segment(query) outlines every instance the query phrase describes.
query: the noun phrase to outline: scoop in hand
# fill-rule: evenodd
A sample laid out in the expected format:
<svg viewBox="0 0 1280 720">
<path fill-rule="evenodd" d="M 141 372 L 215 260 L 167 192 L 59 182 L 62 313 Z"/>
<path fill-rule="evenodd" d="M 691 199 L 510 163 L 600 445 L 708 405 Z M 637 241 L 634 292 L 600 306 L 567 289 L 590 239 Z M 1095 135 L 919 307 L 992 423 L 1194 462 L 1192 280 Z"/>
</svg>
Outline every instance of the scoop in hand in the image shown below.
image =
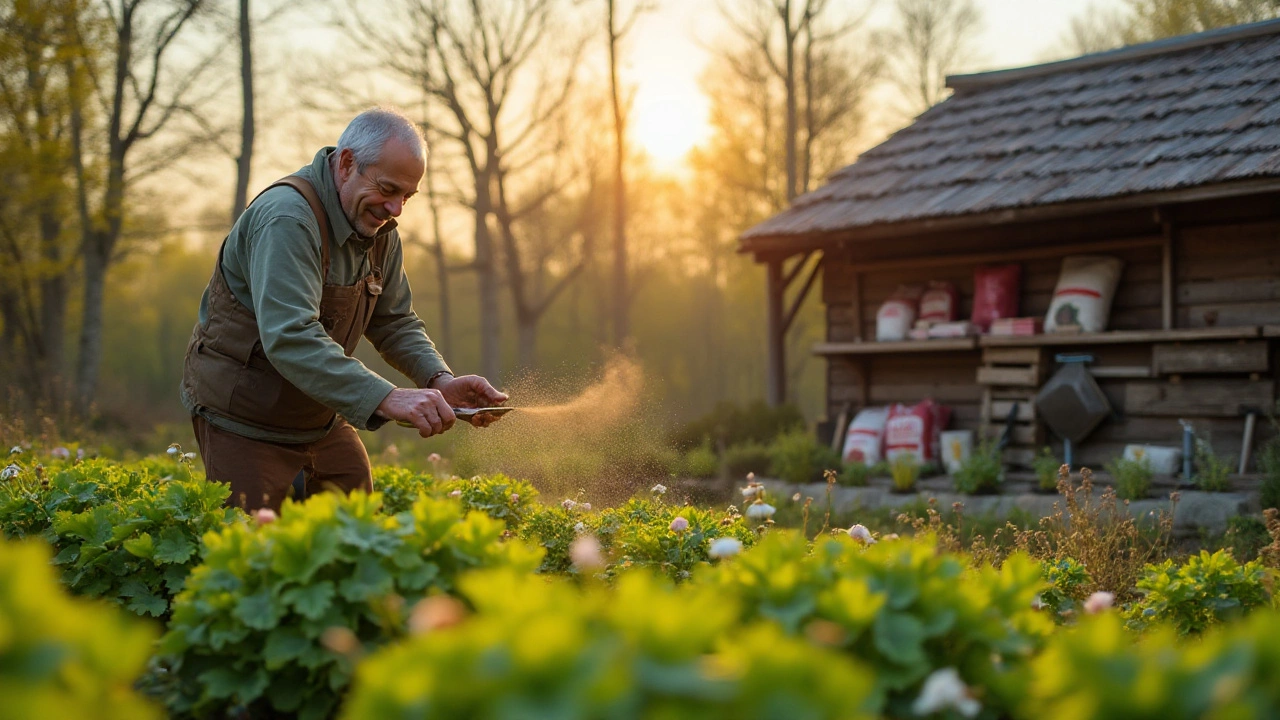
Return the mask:
<svg viewBox="0 0 1280 720">
<path fill-rule="evenodd" d="M 487 407 L 483 408 L 451 408 L 454 413 L 456 418 L 471 423 L 476 416 L 485 415 L 500 416 L 517 409 L 513 407 Z M 396 420 L 398 425 L 411 428 L 416 427 L 412 422 L 405 420 Z"/>
</svg>

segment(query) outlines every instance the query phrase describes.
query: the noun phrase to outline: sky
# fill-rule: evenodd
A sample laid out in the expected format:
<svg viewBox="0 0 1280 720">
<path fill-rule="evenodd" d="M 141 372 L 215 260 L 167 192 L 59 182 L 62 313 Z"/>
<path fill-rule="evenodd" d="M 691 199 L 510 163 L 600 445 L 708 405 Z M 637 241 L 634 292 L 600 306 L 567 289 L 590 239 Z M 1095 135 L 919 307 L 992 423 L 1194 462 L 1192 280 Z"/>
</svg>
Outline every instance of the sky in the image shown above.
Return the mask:
<svg viewBox="0 0 1280 720">
<path fill-rule="evenodd" d="M 699 87 L 699 78 L 709 59 L 707 47 L 728 34 L 715 0 L 662 0 L 657 9 L 639 18 L 625 49 L 624 79 L 635 85 L 634 116 L 635 142 L 648 150 L 658 168 L 674 169 L 686 151 L 707 136 L 707 102 Z M 1121 0 L 975 0 L 984 22 L 974 45 L 979 49 L 973 61 L 958 72 L 972 72 L 1041 63 L 1049 49 L 1057 42 L 1072 18 L 1088 10 L 1091 3 L 1097 6 L 1119 5 Z M 877 0 L 868 21 L 873 25 L 888 25 L 892 17 L 892 0 Z M 847 0 L 836 0 L 832 7 L 864 7 Z M 743 0 L 724 0 L 727 4 Z"/>
</svg>

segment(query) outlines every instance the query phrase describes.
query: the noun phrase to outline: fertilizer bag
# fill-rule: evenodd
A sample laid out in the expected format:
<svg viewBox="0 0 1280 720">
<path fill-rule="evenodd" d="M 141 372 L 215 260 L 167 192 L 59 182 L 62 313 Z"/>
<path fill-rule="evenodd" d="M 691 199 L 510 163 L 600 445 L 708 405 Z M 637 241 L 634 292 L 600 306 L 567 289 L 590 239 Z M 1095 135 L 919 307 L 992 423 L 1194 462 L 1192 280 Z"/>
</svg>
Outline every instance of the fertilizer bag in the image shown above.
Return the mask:
<svg viewBox="0 0 1280 720">
<path fill-rule="evenodd" d="M 1044 324 L 1045 333 L 1054 332 L 1072 326 L 1078 326 L 1082 332 L 1101 332 L 1105 330 L 1118 281 L 1123 267 L 1123 262 L 1117 258 L 1101 256 L 1074 256 L 1063 259 L 1062 268 Z"/>
<path fill-rule="evenodd" d="M 885 428 L 884 448 L 886 458 L 891 461 L 904 454 L 911 454 L 920 464 L 931 462 L 938 457 L 940 433 L 950 418 L 950 409 L 928 399 L 910 407 L 900 404 L 891 406 Z"/>
<path fill-rule="evenodd" d="M 974 284 L 974 298 L 971 322 L 983 332 L 988 331 L 992 322 L 998 319 L 1016 317 L 1018 313 L 1022 274 L 1021 266 L 1015 263 L 995 266 L 981 266 L 975 269 Z"/>
<path fill-rule="evenodd" d="M 891 297 L 882 304 L 877 313 L 876 330 L 876 341 L 899 341 L 907 339 L 908 333 L 915 323 L 922 289 L 917 286 L 900 286 Z"/>
<path fill-rule="evenodd" d="M 842 457 L 845 462 L 860 462 L 870 466 L 881 461 L 881 447 L 889 409 L 886 407 L 862 409 L 855 417 L 847 431 L 843 447 Z"/>
</svg>

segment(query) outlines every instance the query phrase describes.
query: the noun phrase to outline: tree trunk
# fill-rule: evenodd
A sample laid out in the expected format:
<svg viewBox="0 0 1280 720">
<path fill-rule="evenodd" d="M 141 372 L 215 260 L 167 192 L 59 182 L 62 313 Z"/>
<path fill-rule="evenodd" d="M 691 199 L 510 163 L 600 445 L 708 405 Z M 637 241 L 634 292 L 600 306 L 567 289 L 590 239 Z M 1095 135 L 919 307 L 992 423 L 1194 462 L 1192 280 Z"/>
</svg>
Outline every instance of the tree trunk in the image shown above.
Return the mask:
<svg viewBox="0 0 1280 720">
<path fill-rule="evenodd" d="M 784 79 L 786 98 L 785 140 L 786 186 L 786 199 L 789 206 L 796 196 L 798 172 L 797 159 L 797 113 L 795 51 L 796 33 L 791 25 L 790 8 L 790 0 L 785 3 L 783 31 L 785 43 L 785 75 Z"/>
<path fill-rule="evenodd" d="M 500 332 L 499 299 L 500 288 L 493 241 L 487 222 L 492 207 L 490 186 L 491 170 L 485 169 L 476 179 L 475 228 L 474 242 L 475 252 L 474 266 L 477 274 L 478 292 L 480 307 L 480 373 L 495 385 L 499 382 L 500 366 Z M 495 162 L 491 159 L 487 167 L 491 168 Z"/>
<path fill-rule="evenodd" d="M 231 217 L 232 224 L 236 222 L 246 207 L 254 140 L 255 124 L 250 10 L 250 0 L 239 0 L 239 28 L 242 99 L 242 141 L 241 150 L 237 160 L 237 177 Z"/>
<path fill-rule="evenodd" d="M 519 367 L 527 369 L 536 368 L 536 345 L 538 318 L 529 318 L 517 319 L 518 361 Z"/>
<path fill-rule="evenodd" d="M 103 305 L 105 292 L 105 279 L 108 263 L 105 254 L 100 251 L 102 243 L 101 238 L 85 249 L 84 261 L 83 318 L 79 341 L 79 356 L 77 366 L 76 396 L 77 404 L 76 412 L 83 416 L 88 410 L 95 396 L 102 348 Z M 100 238 L 101 233 L 89 232 L 91 236 Z"/>
<path fill-rule="evenodd" d="M 39 384 L 31 389 L 45 400 L 55 403 L 61 400 L 61 387 L 64 368 L 64 338 L 67 292 L 67 272 L 64 267 L 60 244 L 62 225 L 60 217 L 51 212 L 42 211 L 40 219 L 42 256 L 50 269 L 40 282 L 41 308 L 39 335 L 42 360 L 41 367 L 33 368 L 37 373 L 33 379 Z M 45 202 L 52 202 L 53 198 L 47 198 Z"/>
<path fill-rule="evenodd" d="M 438 335 L 438 346 L 446 352 L 452 348 L 452 335 L 449 284 L 449 275 L 441 225 L 439 201 L 434 182 L 434 142 L 428 133 L 426 140 L 426 164 L 425 175 L 427 195 L 431 217 L 433 237 L 432 250 L 436 266 L 440 311 L 440 331 Z"/>
<path fill-rule="evenodd" d="M 617 47 L 619 38 L 616 20 L 616 0 L 607 0 L 608 7 L 610 76 L 612 108 L 614 120 L 615 147 L 613 228 L 614 234 L 613 293 L 613 338 L 615 347 L 624 348 L 629 334 L 629 299 L 627 261 L 626 223 L 625 142 L 625 123 L 619 96 L 617 65 Z"/>
</svg>

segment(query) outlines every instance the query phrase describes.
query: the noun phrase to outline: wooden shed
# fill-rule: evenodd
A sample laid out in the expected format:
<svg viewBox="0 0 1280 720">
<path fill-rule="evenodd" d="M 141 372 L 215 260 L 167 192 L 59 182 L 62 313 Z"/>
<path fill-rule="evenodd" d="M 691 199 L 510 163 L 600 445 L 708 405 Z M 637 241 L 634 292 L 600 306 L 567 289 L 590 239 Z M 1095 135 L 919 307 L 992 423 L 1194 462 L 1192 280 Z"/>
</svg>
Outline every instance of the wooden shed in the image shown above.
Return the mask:
<svg viewBox="0 0 1280 720">
<path fill-rule="evenodd" d="M 1235 458 L 1241 451 L 1245 412 L 1274 409 L 1280 320 L 1280 21 L 1269 21 L 1160 41 L 1043 65 L 948 78 L 953 95 L 781 212 L 742 235 L 740 248 L 768 267 L 769 399 L 783 401 L 784 332 L 802 297 L 820 273 L 827 320 L 827 339 L 812 350 L 828 360 L 827 408 L 832 419 L 848 408 L 933 398 L 954 408 L 951 427 L 979 429 L 1008 412 L 1013 401 L 1030 398 L 1064 351 L 1093 354 L 1091 369 L 1115 411 L 1077 448 L 1076 461 L 1097 467 L 1131 443 L 1180 444 L 1180 419 L 1191 420 L 1219 453 Z M 876 311 L 898 286 L 950 280 L 960 290 L 960 318 L 971 311 L 975 267 L 1017 261 L 1023 269 L 1019 316 L 1045 316 L 1064 257 L 1081 254 L 1114 256 L 1125 263 L 1105 332 L 876 342 Z M 1031 403 L 1021 402 L 1016 440 L 1027 452 L 1048 439 Z M 1258 440 L 1270 433 L 1270 424 L 1261 419 Z"/>
</svg>

